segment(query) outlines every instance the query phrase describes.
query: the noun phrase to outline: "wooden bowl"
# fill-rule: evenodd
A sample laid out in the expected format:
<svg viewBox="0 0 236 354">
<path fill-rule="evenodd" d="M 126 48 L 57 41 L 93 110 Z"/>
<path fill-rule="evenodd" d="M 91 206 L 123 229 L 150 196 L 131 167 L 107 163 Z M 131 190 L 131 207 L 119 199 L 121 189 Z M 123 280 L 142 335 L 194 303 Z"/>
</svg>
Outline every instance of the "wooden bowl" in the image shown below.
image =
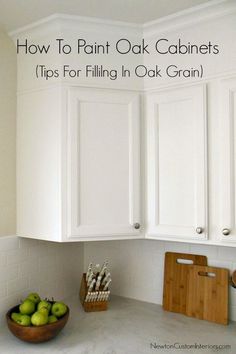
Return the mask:
<svg viewBox="0 0 236 354">
<path fill-rule="evenodd" d="M 9 330 L 18 338 L 24 341 L 32 343 L 38 343 L 47 341 L 53 338 L 63 329 L 67 322 L 69 317 L 69 307 L 67 313 L 56 322 L 40 326 L 31 326 L 25 327 L 18 324 L 11 319 L 11 313 L 15 312 L 19 312 L 19 305 L 12 308 L 7 312 L 6 317 L 7 322 Z"/>
</svg>

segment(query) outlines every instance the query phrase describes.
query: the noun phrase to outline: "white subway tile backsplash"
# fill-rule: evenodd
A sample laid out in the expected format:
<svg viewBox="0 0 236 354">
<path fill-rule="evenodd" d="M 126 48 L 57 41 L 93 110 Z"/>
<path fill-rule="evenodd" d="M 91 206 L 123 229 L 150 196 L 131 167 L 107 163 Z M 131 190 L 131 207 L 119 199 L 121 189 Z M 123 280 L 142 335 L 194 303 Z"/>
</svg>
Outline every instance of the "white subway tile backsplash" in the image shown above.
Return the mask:
<svg viewBox="0 0 236 354">
<path fill-rule="evenodd" d="M 0 291 L 0 299 L 6 297 L 7 295 L 7 282 L 1 282 Z"/>
<path fill-rule="evenodd" d="M 28 249 L 19 249 L 15 250 L 12 250 L 7 253 L 7 264 L 10 265 L 15 264 L 19 264 L 19 263 L 24 261 L 27 260 L 28 256 Z"/>
<path fill-rule="evenodd" d="M 39 268 L 40 272 L 47 272 L 48 269 L 53 268 L 57 268 L 58 264 L 58 259 L 55 255 L 55 257 L 53 257 L 44 256 L 39 258 Z"/>
<path fill-rule="evenodd" d="M 0 238 L 0 310 L 3 315 L 10 306 L 18 303 L 30 292 L 35 291 L 40 293 L 42 297 L 56 297 L 60 299 L 79 292 L 81 272 L 86 269 L 89 262 L 101 263 L 105 260 L 109 260 L 113 278 L 112 292 L 115 294 L 160 304 L 162 303 L 164 263 L 164 256 L 166 251 L 207 255 L 209 265 L 223 267 L 232 270 L 236 269 L 236 249 L 228 247 L 222 247 L 150 240 L 109 241 L 99 242 L 89 242 L 84 245 L 80 243 L 61 244 L 13 237 Z M 230 288 L 230 317 L 236 321 L 236 289 Z"/>
<path fill-rule="evenodd" d="M 23 292 L 25 290 L 29 288 L 29 278 L 27 277 L 22 277 L 24 278 L 19 278 L 14 280 L 8 281 L 7 288 L 7 294 L 10 295 L 19 294 Z"/>
<path fill-rule="evenodd" d="M 39 261 L 37 257 L 30 257 L 26 260 L 19 264 L 19 277 L 28 276 L 37 276 L 38 273 L 39 275 Z"/>
<path fill-rule="evenodd" d="M 3 320 L 3 317 L 8 308 L 18 304 L 30 292 L 37 292 L 44 298 L 49 296 L 60 299 L 78 293 L 79 289 L 81 275 L 83 270 L 83 244 L 79 243 L 61 244 L 51 242 L 47 242 L 30 239 L 13 237 L 4 237 L 0 238 L 0 311 L 1 315 L 0 320 Z"/>
<path fill-rule="evenodd" d="M 235 271 L 236 269 L 236 263 L 234 261 L 232 264 L 232 269 L 230 270 Z"/>
<path fill-rule="evenodd" d="M 23 238 L 19 238 L 19 248 L 22 249 L 28 249 L 36 247 L 39 247 L 40 243 L 40 241 L 33 239 Z"/>
<path fill-rule="evenodd" d="M 217 259 L 218 257 L 218 248 L 220 247 L 214 246 L 205 245 L 191 244 L 190 247 L 190 253 L 201 255 L 205 255 L 210 259 Z"/>
<path fill-rule="evenodd" d="M 13 280 L 18 278 L 18 265 L 10 265 L 12 266 L 3 267 L 1 268 L 0 275 L 0 285 L 3 282 Z"/>
<path fill-rule="evenodd" d="M 113 278 L 112 293 L 118 295 L 155 303 L 162 304 L 163 289 L 164 257 L 166 251 L 199 254 L 207 256 L 209 265 L 226 268 L 230 270 L 236 269 L 236 249 L 231 249 L 227 247 L 210 246 L 206 245 L 159 241 L 153 240 L 134 240 L 130 241 L 117 241 L 113 249 L 112 242 L 93 242 L 85 243 L 84 250 L 84 269 L 86 270 L 87 266 L 90 261 L 101 262 L 105 259 L 109 259 Z M 236 320 L 236 289 L 230 289 L 230 315 L 232 319 Z"/>
<path fill-rule="evenodd" d="M 164 241 L 161 241 L 157 242 L 154 240 L 149 240 L 151 241 L 150 245 L 149 242 L 146 242 L 147 247 L 150 249 L 150 246 L 154 249 L 156 253 L 162 254 L 166 251 L 165 250 L 166 245 Z"/>
<path fill-rule="evenodd" d="M 231 306 L 230 311 L 230 317 L 232 321 L 236 321 L 236 306 Z"/>
<path fill-rule="evenodd" d="M 50 298 L 55 298 L 55 294 L 59 293 L 58 292 L 58 282 L 56 280 L 52 280 L 52 279 L 48 281 L 43 282 L 45 281 L 40 282 L 40 294 L 44 294 L 42 295 L 44 296 L 42 297 L 52 299 Z M 61 300 L 61 298 L 58 298 L 58 300 Z"/>
<path fill-rule="evenodd" d="M 187 243 L 168 242 L 165 242 L 165 252 L 174 252 L 185 253 L 189 253 L 190 249 L 190 245 Z"/>
<path fill-rule="evenodd" d="M 2 323 L 3 319 L 5 322 L 5 315 L 9 308 L 10 308 L 16 305 L 17 304 L 19 304 L 22 299 L 22 296 L 17 294 L 13 294 L 15 295 L 8 295 L 0 300 L 0 310 L 1 316 L 0 320 Z"/>
<path fill-rule="evenodd" d="M 38 277 L 33 276 L 29 276 L 29 288 L 34 292 L 40 293 L 40 282 L 38 278 Z"/>
<path fill-rule="evenodd" d="M 233 263 L 232 262 L 219 259 L 209 259 L 208 261 L 208 265 L 213 267 L 217 267 L 224 268 L 231 270 L 232 268 Z"/>
<path fill-rule="evenodd" d="M 223 259 L 229 261 L 236 262 L 236 248 L 232 247 L 233 248 L 229 247 L 219 247 L 219 259 Z"/>
<path fill-rule="evenodd" d="M 145 256 L 149 255 L 150 257 L 150 249 L 151 251 L 151 255 L 154 255 L 152 256 L 157 257 L 157 254 L 160 255 L 165 251 L 165 243 L 161 241 L 159 242 L 154 241 L 156 240 L 143 240 L 143 241 L 141 246 L 138 242 L 137 244 L 139 251 L 140 254 L 145 254 Z"/>
<path fill-rule="evenodd" d="M 0 252 L 0 267 L 6 266 L 7 262 L 7 258 L 5 253 L 4 252 Z"/>
<path fill-rule="evenodd" d="M 15 250 L 19 248 L 19 240 L 18 238 L 13 236 L 8 236 L 10 237 L 1 237 L 0 243 L 1 241 L 1 246 L 0 248 L 1 252 L 5 252 L 11 250 Z"/>
</svg>

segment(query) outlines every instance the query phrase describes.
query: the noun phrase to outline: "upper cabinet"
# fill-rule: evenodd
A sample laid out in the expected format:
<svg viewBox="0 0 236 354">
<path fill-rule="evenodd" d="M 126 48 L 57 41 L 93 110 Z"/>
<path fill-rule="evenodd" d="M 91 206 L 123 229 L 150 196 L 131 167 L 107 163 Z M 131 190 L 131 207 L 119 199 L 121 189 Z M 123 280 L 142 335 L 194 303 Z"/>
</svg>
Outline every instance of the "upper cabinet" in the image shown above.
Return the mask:
<svg viewBox="0 0 236 354">
<path fill-rule="evenodd" d="M 120 91 L 97 89 L 65 88 L 54 88 L 20 95 L 18 102 L 18 128 L 17 141 L 18 163 L 17 174 L 18 204 L 17 208 L 18 212 L 17 233 L 20 236 L 59 241 L 110 239 L 140 237 L 141 220 L 140 209 L 140 109 L 139 94 L 128 91 Z"/>
<path fill-rule="evenodd" d="M 195 85 L 146 93 L 144 114 L 145 130 L 141 128 L 141 101 L 139 93 L 131 91 L 60 86 L 18 94 L 17 136 L 17 235 L 53 241 L 73 241 L 139 238 L 144 237 L 157 239 L 236 246 L 236 219 L 235 172 L 236 79 L 213 81 L 206 96 L 206 85 Z M 141 188 L 146 187 L 146 219 L 141 216 Z M 146 162 L 141 164 L 142 141 L 146 141 Z M 146 173 L 145 185 L 141 185 L 142 175 Z M 207 106 L 206 97 L 208 97 L 208 120 L 207 117 Z M 210 163 L 208 169 L 208 154 Z M 210 189 L 208 194 L 208 180 Z"/>
<path fill-rule="evenodd" d="M 67 183 L 68 189 L 68 237 L 76 238 L 81 237 L 107 237 L 111 238 L 119 236 L 125 237 L 139 235 L 140 222 L 140 118 L 139 95 L 127 92 L 90 89 L 86 90 L 75 88 L 69 90 L 68 111 L 68 179 Z"/>
<path fill-rule="evenodd" d="M 203 240 L 207 239 L 208 228 L 207 215 L 207 131 L 205 86 L 200 85 L 147 94 L 146 102 L 147 134 L 147 215 L 148 223 L 147 236 L 152 238 L 165 239 Z"/>
<path fill-rule="evenodd" d="M 17 86 L 17 236 L 63 242 L 70 241 L 105 240 L 145 238 L 186 242 L 236 246 L 236 130 L 236 79 L 227 79 L 230 75 L 229 68 L 235 71 L 234 56 L 224 61 L 223 49 L 227 44 L 229 53 L 232 45 L 229 39 L 235 24 L 235 16 L 223 17 L 225 35 L 219 40 L 217 31 L 219 27 L 217 10 L 217 19 L 212 28 L 212 22 L 206 20 L 196 38 L 193 33 L 191 44 L 196 43 L 209 31 L 212 42 L 219 43 L 220 55 L 172 55 L 173 45 L 180 50 L 175 40 L 176 32 L 171 33 L 168 40 L 160 41 L 158 45 L 167 55 L 159 55 L 156 45 L 159 34 L 170 28 L 164 22 L 137 27 L 122 23 L 105 22 L 61 15 L 57 15 L 12 33 L 18 49 L 17 62 L 18 73 Z M 188 75 L 200 61 L 204 70 L 203 78 Z M 117 43 L 127 54 L 117 53 Z M 172 68 L 172 76 L 167 76 L 167 68 Z M 48 53 L 41 49 L 43 45 L 49 46 Z M 58 50 L 60 38 L 64 49 Z M 175 64 L 168 66 L 171 58 Z M 205 19 L 205 7 L 201 12 Z M 146 46 L 151 55 L 146 55 Z M 191 70 L 187 70 L 187 64 L 191 65 Z"/>
<path fill-rule="evenodd" d="M 236 181 L 236 147 L 235 143 L 236 139 L 236 78 L 228 80 L 222 80 L 220 83 L 220 134 L 219 138 L 220 152 L 220 178 L 219 185 L 220 191 L 219 212 L 219 231 L 220 239 L 225 242 L 236 242 L 236 193 L 235 189 Z"/>
</svg>

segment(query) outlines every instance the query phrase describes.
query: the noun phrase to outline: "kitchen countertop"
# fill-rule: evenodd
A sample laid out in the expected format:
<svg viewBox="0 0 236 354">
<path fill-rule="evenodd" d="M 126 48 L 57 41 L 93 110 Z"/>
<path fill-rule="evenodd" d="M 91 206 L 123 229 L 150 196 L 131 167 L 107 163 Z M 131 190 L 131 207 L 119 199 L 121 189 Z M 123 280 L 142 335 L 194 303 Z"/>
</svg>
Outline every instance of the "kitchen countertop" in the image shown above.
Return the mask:
<svg viewBox="0 0 236 354">
<path fill-rule="evenodd" d="M 220 325 L 187 317 L 183 315 L 163 311 L 161 306 L 125 298 L 113 296 L 110 302 L 108 311 L 93 313 L 85 313 L 82 308 L 77 297 L 70 298 L 65 301 L 70 308 L 71 312 L 69 322 L 62 332 L 55 338 L 47 343 L 35 344 L 30 344 L 22 342 L 16 338 L 8 331 L 7 326 L 2 326 L 0 337 L 0 353 L 7 354 L 32 354 L 36 353 L 45 354 L 49 353 L 76 354 L 114 354 L 177 353 L 181 354 L 190 353 L 236 353 L 236 322 L 231 322 L 228 326 Z M 158 345 L 164 346 L 173 345 L 177 342 L 176 347 L 182 344 L 194 345 L 195 343 L 203 345 L 227 345 L 232 347 L 223 349 L 217 351 L 216 348 L 197 349 L 157 348 Z"/>
</svg>

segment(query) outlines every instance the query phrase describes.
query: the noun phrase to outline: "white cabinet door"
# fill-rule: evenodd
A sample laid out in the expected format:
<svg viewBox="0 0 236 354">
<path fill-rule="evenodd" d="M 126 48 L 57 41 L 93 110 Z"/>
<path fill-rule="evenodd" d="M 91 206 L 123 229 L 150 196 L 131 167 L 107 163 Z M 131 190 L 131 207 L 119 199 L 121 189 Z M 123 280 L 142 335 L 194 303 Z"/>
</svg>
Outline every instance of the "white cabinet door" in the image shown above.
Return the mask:
<svg viewBox="0 0 236 354">
<path fill-rule="evenodd" d="M 220 125 L 220 135 L 219 139 L 220 153 L 220 159 L 221 163 L 220 170 L 220 201 L 219 203 L 220 207 L 219 230 L 220 239 L 224 241 L 236 242 L 236 193 L 235 189 L 236 181 L 236 146 L 235 142 L 236 136 L 236 78 L 229 80 L 221 81 L 221 91 L 220 100 L 221 104 Z"/>
<path fill-rule="evenodd" d="M 206 127 L 205 86 L 199 85 L 190 87 L 153 93 L 148 95 L 146 104 L 147 120 L 147 158 L 148 170 L 147 174 L 148 196 L 148 229 L 147 236 L 162 239 L 197 239 L 201 240 L 207 238 L 207 160 Z"/>
<path fill-rule="evenodd" d="M 139 94 L 130 92 L 94 89 L 71 88 L 69 92 L 68 105 L 68 208 L 67 218 L 68 222 L 67 237 L 71 238 L 90 239 L 123 238 L 139 235 L 139 230 L 140 218 L 140 109 Z"/>
</svg>

